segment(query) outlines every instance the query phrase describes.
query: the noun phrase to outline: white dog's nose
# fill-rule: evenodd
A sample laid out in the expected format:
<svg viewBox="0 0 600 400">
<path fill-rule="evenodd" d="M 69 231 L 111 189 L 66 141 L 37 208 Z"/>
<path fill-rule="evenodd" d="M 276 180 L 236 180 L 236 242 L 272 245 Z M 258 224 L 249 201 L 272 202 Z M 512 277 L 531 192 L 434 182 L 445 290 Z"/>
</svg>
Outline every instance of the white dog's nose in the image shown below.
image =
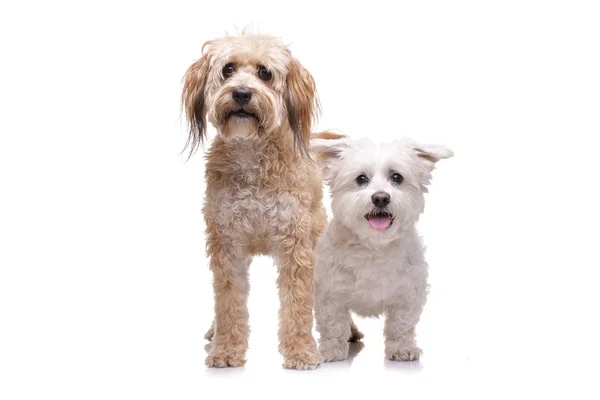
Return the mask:
<svg viewBox="0 0 600 400">
<path fill-rule="evenodd" d="M 374 205 L 380 208 L 384 207 L 390 203 L 390 196 L 389 194 L 385 192 L 380 191 L 375 193 L 374 193 L 371 198 Z"/>
</svg>

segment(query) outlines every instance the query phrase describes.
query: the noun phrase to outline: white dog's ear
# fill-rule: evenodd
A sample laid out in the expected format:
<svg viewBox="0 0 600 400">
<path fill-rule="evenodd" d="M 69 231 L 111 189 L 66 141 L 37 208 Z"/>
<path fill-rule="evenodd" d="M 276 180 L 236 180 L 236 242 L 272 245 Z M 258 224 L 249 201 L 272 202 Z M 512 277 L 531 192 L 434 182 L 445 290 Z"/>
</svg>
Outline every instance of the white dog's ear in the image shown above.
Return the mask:
<svg viewBox="0 0 600 400">
<path fill-rule="evenodd" d="M 346 150 L 350 148 L 349 136 L 328 131 L 311 134 L 311 141 L 310 139 L 311 150 L 324 173 L 326 181 L 329 181 L 331 177 L 331 172 L 334 168 L 334 165 L 340 160 L 343 153 Z"/>
<path fill-rule="evenodd" d="M 446 159 L 451 157 L 455 154 L 450 149 L 442 145 L 437 145 L 419 144 L 413 149 L 416 151 L 417 155 L 423 162 L 424 167 L 419 174 L 419 178 L 421 189 L 424 193 L 428 192 L 427 186 L 430 184 L 431 178 L 431 173 L 435 168 L 436 163 L 442 159 Z"/>
<path fill-rule="evenodd" d="M 446 159 L 451 157 L 455 154 L 448 148 L 442 145 L 422 145 L 422 144 L 415 147 L 415 152 L 416 150 L 418 156 L 428 161 L 433 164 L 437 162 L 442 159 Z"/>
</svg>

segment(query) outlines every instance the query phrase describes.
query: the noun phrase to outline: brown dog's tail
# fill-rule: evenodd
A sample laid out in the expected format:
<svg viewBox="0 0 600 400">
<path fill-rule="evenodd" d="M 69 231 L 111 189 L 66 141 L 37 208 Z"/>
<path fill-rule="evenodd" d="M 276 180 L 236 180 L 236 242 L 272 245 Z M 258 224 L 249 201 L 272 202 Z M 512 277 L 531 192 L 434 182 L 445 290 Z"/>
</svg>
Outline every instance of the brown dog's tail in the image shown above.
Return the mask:
<svg viewBox="0 0 600 400">
<path fill-rule="evenodd" d="M 310 139 L 322 139 L 333 140 L 347 138 L 347 136 L 342 134 L 336 133 L 329 131 L 321 131 L 323 132 L 313 133 L 311 134 Z"/>
</svg>

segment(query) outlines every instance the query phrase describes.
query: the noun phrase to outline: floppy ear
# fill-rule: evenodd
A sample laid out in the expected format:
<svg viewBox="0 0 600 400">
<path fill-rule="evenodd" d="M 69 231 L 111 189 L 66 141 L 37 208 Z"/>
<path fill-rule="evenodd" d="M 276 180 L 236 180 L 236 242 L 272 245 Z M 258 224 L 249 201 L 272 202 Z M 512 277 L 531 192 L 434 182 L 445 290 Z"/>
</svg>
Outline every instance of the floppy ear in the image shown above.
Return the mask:
<svg viewBox="0 0 600 400">
<path fill-rule="evenodd" d="M 435 168 L 436 163 L 442 159 L 446 159 L 452 157 L 454 154 L 450 149 L 442 145 L 427 145 L 419 144 L 414 149 L 417 155 L 422 161 L 422 165 L 423 167 L 419 173 L 419 180 L 421 185 L 421 189 L 424 193 L 428 192 L 427 186 L 430 184 L 431 178 L 431 173 Z"/>
<path fill-rule="evenodd" d="M 195 152 L 206 136 L 206 113 L 207 113 L 204 96 L 209 66 L 208 56 L 205 53 L 201 58 L 190 66 L 186 72 L 183 81 L 184 81 L 182 95 L 182 106 L 185 112 L 187 121 L 189 125 L 189 135 L 184 150 L 190 147 L 190 156 Z M 203 48 L 210 43 L 205 43 Z"/>
<path fill-rule="evenodd" d="M 312 153 L 316 156 L 316 160 L 323 171 L 324 175 L 326 181 L 330 181 L 332 177 L 332 171 L 334 170 L 337 163 L 342 157 L 344 151 L 350 149 L 350 141 L 348 136 L 343 135 L 330 132 L 322 132 L 311 135 L 310 145 Z"/>
<path fill-rule="evenodd" d="M 293 133 L 295 144 L 302 154 L 307 154 L 310 139 L 310 135 L 313 121 L 317 118 L 320 110 L 320 106 L 314 80 L 308 71 L 294 58 L 292 58 L 288 71 L 286 82 L 285 103 L 289 125 Z"/>
</svg>

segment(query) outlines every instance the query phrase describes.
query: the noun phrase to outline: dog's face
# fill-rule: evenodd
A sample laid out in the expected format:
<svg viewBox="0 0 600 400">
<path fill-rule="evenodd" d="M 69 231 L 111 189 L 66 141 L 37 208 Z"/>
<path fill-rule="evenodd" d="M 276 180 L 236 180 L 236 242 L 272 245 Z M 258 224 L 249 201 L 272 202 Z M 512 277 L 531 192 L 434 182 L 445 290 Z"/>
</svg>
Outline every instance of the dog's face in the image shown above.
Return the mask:
<svg viewBox="0 0 600 400">
<path fill-rule="evenodd" d="M 224 138 L 240 135 L 257 135 L 282 131 L 292 131 L 296 143 L 304 148 L 308 146 L 312 122 L 318 110 L 318 102 L 314 80 L 278 39 L 263 35 L 244 35 L 240 36 L 228 36 L 204 43 L 202 57 L 189 68 L 185 75 L 182 101 L 190 126 L 190 141 L 194 149 L 205 136 L 207 121 L 213 124 Z"/>
<path fill-rule="evenodd" d="M 431 178 L 431 173 L 437 161 L 452 156 L 452 152 L 443 146 L 427 145 L 420 145 L 409 139 L 402 139 L 392 143 L 375 143 L 368 139 L 353 140 L 345 139 L 330 140 L 322 139 L 312 139 L 311 145 L 324 169 L 325 180 L 330 186 L 332 197 L 332 210 L 336 218 L 362 238 L 368 238 L 387 243 L 398 236 L 401 230 L 411 227 L 416 223 L 424 208 L 424 195 Z"/>
</svg>

